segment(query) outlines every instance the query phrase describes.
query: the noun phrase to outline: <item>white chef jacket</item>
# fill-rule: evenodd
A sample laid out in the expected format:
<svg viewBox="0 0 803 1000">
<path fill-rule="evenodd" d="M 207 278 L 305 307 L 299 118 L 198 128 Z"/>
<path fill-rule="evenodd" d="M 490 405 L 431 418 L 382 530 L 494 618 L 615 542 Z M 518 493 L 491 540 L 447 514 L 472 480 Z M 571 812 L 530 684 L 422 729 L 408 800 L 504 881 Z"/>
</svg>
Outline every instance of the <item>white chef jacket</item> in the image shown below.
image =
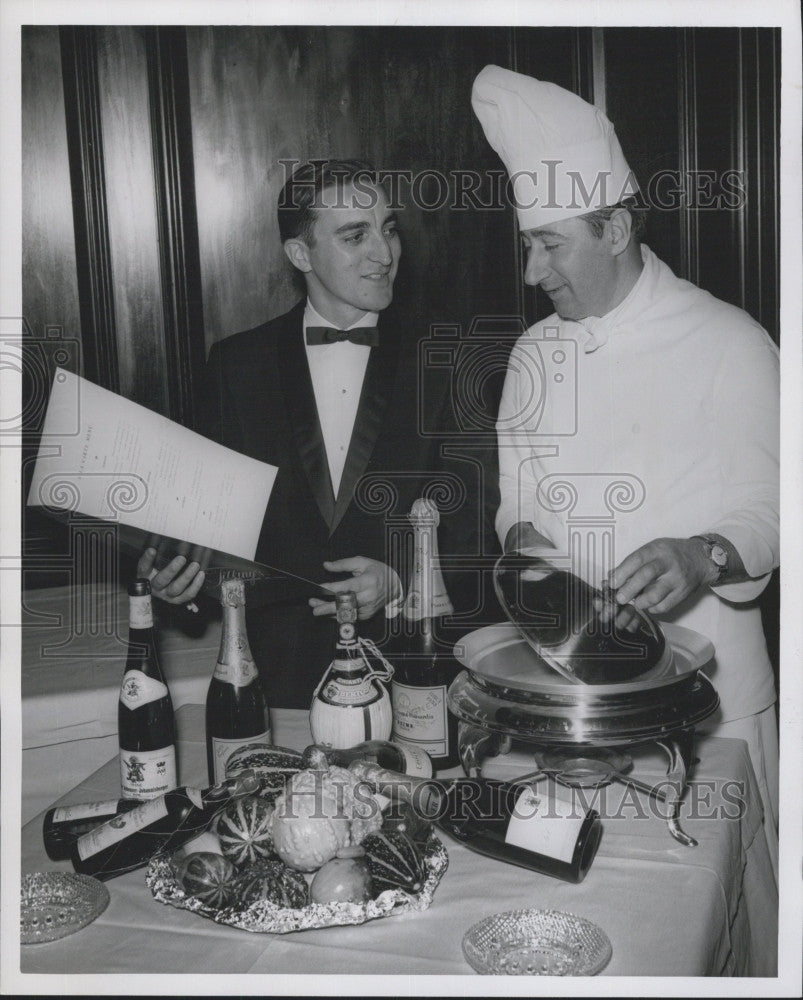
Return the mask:
<svg viewBox="0 0 803 1000">
<path fill-rule="evenodd" d="M 595 583 L 638 547 L 658 537 L 681 537 L 715 531 L 732 541 L 753 581 L 698 590 L 661 619 L 691 628 L 712 640 L 716 653 L 710 676 L 720 696 L 722 721 L 742 718 L 767 708 L 776 698 L 759 609 L 754 603 L 779 559 L 779 352 L 765 331 L 745 313 L 676 276 L 646 246 L 642 246 L 643 271 L 627 298 L 606 316 L 573 323 L 553 315 L 525 332 L 511 353 L 498 419 L 501 503 L 495 524 L 502 542 L 513 523 L 530 521 L 564 553 L 572 568 Z"/>
</svg>

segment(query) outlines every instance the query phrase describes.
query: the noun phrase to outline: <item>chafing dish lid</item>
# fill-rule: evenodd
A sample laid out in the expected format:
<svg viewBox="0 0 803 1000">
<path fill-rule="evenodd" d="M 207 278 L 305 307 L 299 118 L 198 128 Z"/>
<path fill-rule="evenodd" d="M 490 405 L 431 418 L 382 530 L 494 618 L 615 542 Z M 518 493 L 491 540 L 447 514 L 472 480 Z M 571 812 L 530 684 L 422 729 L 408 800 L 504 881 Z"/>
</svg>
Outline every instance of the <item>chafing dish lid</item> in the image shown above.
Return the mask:
<svg viewBox="0 0 803 1000">
<path fill-rule="evenodd" d="M 541 554 L 522 552 L 501 555 L 494 569 L 494 587 L 505 613 L 540 659 L 552 670 L 571 682 L 590 685 L 630 683 L 660 671 L 671 657 L 662 629 L 648 614 L 635 608 L 630 612 L 638 624 L 634 631 L 616 627 L 615 616 L 606 621 L 605 610 L 612 607 L 612 598 L 568 570 L 556 565 Z"/>
</svg>

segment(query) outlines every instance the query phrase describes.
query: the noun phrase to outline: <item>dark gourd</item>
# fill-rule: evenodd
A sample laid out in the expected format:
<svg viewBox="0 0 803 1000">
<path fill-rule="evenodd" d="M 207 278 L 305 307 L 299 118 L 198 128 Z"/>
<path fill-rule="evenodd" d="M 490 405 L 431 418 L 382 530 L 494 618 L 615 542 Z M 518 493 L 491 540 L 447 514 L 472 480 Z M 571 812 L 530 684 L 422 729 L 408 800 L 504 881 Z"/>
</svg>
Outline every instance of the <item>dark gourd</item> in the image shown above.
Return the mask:
<svg viewBox="0 0 803 1000">
<path fill-rule="evenodd" d="M 252 743 L 237 749 L 228 759 L 226 765 L 226 777 L 232 777 L 242 770 L 253 769 L 260 782 L 259 795 L 271 802 L 284 790 L 286 782 L 296 773 L 303 769 L 302 754 L 294 750 L 262 743 Z"/>
<path fill-rule="evenodd" d="M 278 859 L 270 859 L 251 866 L 244 870 L 237 881 L 236 893 L 241 906 L 246 907 L 259 900 L 267 900 L 278 906 L 288 908 L 302 908 L 308 904 L 308 888 L 307 881 L 301 873 L 290 868 Z"/>
<path fill-rule="evenodd" d="M 407 802 L 393 801 L 383 813 L 382 832 L 398 831 L 407 834 L 418 847 L 425 847 L 433 830 L 432 823 L 420 815 L 411 804 Z"/>
<path fill-rule="evenodd" d="M 422 888 L 425 878 L 424 866 L 418 850 L 412 840 L 402 831 L 380 831 L 367 836 L 362 842 L 372 879 L 374 890 L 377 895 L 387 889 L 401 889 L 410 893 L 416 893 Z"/>
<path fill-rule="evenodd" d="M 228 859 L 219 854 L 208 852 L 197 852 L 186 856 L 179 865 L 176 872 L 178 881 L 186 893 L 217 909 L 230 905 L 236 898 L 236 868 Z"/>
</svg>

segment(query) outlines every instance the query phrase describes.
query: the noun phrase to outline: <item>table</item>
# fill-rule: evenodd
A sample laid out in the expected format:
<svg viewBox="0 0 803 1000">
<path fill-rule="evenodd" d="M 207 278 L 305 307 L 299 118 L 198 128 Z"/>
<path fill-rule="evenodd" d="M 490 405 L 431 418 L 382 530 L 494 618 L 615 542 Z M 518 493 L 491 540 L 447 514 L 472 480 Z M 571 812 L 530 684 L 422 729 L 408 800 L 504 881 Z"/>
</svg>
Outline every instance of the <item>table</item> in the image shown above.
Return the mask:
<svg viewBox="0 0 803 1000">
<path fill-rule="evenodd" d="M 128 633 L 128 596 L 119 584 L 86 583 L 68 587 L 54 587 L 28 591 L 23 595 L 21 664 L 22 724 L 22 774 L 26 792 L 22 819 L 26 821 L 92 772 L 117 750 L 117 717 L 119 688 L 126 656 Z M 185 612 L 183 619 L 160 601 L 154 601 L 159 658 L 176 709 L 186 703 L 203 703 L 219 649 L 221 620 L 196 619 Z M 185 622 L 197 632 L 190 641 L 177 622 Z"/>
<path fill-rule="evenodd" d="M 109 881 L 111 904 L 96 922 L 75 935 L 53 943 L 22 948 L 22 973 L 209 973 L 316 974 L 474 975 L 460 952 L 463 934 L 478 919 L 501 910 L 532 906 L 565 910 L 592 920 L 607 932 L 614 950 L 603 976 L 663 976 L 774 975 L 777 940 L 777 893 L 761 825 L 760 800 L 744 742 L 710 738 L 700 743 L 695 775 L 698 818 L 682 813 L 684 829 L 699 840 L 698 848 L 685 848 L 671 838 L 662 818 L 638 815 L 638 800 L 614 784 L 605 789 L 604 833 L 599 852 L 584 882 L 576 886 L 478 856 L 442 834 L 451 862 L 429 910 L 419 914 L 403 914 L 355 927 L 330 928 L 277 936 L 249 934 L 156 902 L 145 884 L 143 869 Z M 177 711 L 179 766 L 183 783 L 205 784 L 205 750 L 202 706 L 186 704 Z M 113 797 L 119 786 L 118 764 L 113 758 L 59 801 L 63 804 Z M 71 870 L 69 864 L 48 861 L 41 844 L 41 814 L 22 828 L 22 871 Z M 282 710 L 272 712 L 275 744 L 301 748 L 310 741 L 306 712 Z M 495 776 L 522 774 L 523 750 L 489 761 L 485 770 Z M 660 778 L 666 771 L 656 751 L 637 754 L 635 771 L 646 780 Z M 705 816 L 730 802 L 735 786 L 724 781 L 743 783 L 745 804 L 742 815 L 733 819 Z"/>
</svg>

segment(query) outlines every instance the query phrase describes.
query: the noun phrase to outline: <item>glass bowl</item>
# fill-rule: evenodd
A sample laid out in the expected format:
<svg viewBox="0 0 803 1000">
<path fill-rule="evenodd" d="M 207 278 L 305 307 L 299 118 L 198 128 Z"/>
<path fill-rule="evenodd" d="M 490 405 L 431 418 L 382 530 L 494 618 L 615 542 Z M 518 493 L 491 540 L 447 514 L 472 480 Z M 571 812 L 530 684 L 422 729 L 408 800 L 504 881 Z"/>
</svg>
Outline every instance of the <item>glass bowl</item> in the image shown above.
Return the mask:
<svg viewBox="0 0 803 1000">
<path fill-rule="evenodd" d="M 603 969 L 611 957 L 612 947 L 607 935 L 594 923 L 567 912 L 537 909 L 521 909 L 494 914 L 473 925 L 464 936 L 462 945 L 465 958 L 477 973 L 490 975 L 594 976 Z"/>
<path fill-rule="evenodd" d="M 100 881 L 89 876 L 75 873 L 47 872 L 34 872 L 22 876 L 20 891 L 20 939 L 22 944 L 34 944 L 54 941 L 72 934 L 90 923 L 105 910 L 110 898 L 107 887 Z"/>
</svg>

